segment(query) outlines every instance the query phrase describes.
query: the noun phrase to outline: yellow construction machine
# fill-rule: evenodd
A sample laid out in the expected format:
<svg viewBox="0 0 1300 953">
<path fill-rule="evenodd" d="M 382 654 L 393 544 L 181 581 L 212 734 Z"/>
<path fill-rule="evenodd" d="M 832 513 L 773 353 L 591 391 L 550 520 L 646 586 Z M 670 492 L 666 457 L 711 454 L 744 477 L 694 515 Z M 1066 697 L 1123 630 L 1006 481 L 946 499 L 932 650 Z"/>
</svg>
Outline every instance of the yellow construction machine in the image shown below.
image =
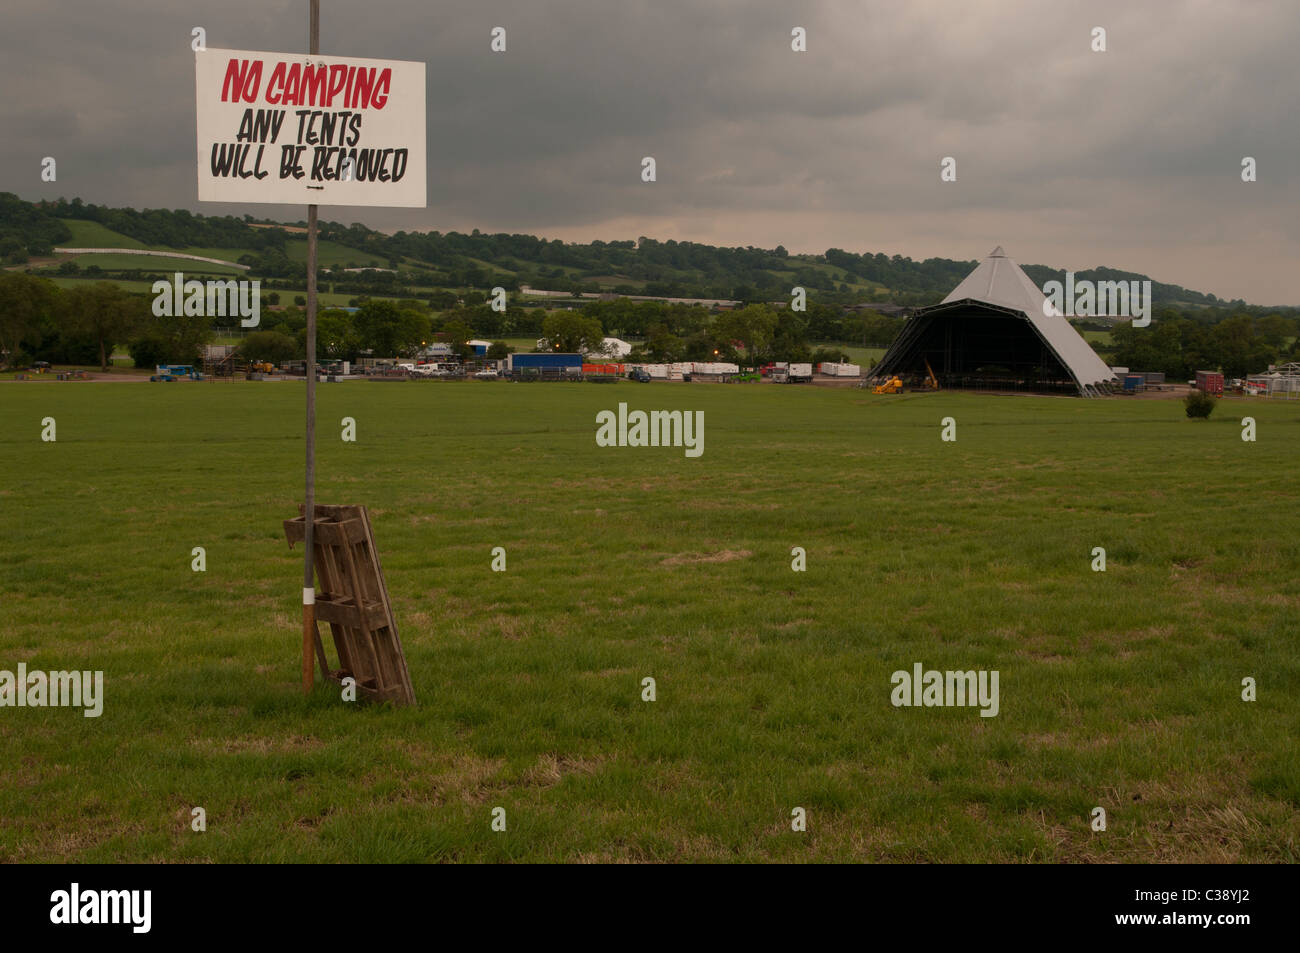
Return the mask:
<svg viewBox="0 0 1300 953">
<path fill-rule="evenodd" d="M 939 390 L 939 383 L 927 358 L 925 362 L 928 374 L 928 378 L 926 386 L 931 389 L 935 390 Z"/>
<path fill-rule="evenodd" d="M 903 383 L 900 377 L 894 376 L 890 380 L 878 385 L 873 388 L 873 394 L 894 394 L 903 392 Z"/>
<path fill-rule="evenodd" d="M 888 380 L 873 387 L 873 394 L 900 394 L 904 392 L 904 383 L 900 376 L 895 375 Z M 927 377 L 921 386 L 931 390 L 939 390 L 940 386 L 937 378 L 927 358 L 924 363 L 927 371 Z"/>
</svg>

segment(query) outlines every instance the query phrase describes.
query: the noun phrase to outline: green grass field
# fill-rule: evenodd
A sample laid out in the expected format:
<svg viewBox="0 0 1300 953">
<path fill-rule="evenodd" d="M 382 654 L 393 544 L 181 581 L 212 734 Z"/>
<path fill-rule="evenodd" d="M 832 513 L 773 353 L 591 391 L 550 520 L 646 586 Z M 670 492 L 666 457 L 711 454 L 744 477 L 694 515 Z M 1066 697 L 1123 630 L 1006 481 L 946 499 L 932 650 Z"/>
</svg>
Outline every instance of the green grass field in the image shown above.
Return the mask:
<svg viewBox="0 0 1300 953">
<path fill-rule="evenodd" d="M 237 262 L 240 256 L 258 253 L 250 248 L 228 248 L 192 247 L 172 249 L 161 246 L 150 246 L 90 220 L 62 219 L 72 232 L 72 238 L 62 243 L 60 247 L 150 248 L 161 251 L 176 251 Z M 333 266 L 356 260 L 363 266 L 376 258 L 374 254 L 329 241 L 319 241 L 318 260 L 322 266 Z M 137 262 L 149 260 L 133 256 L 92 255 L 79 257 L 78 261 L 84 265 L 95 263 L 104 268 L 122 268 L 135 267 Z M 289 238 L 284 246 L 289 260 L 306 262 L 306 238 Z M 186 269 L 197 273 L 218 270 L 222 267 L 181 259 Z M 118 258 L 127 260 L 125 264 L 109 264 L 99 259 Z M 174 266 L 158 258 L 160 268 Z M 379 265 L 387 267 L 386 261 L 379 261 Z"/>
<path fill-rule="evenodd" d="M 294 383 L 0 385 L 0 606 L 0 669 L 103 669 L 106 701 L 98 720 L 69 708 L 0 708 L 0 861 L 159 861 L 1287 861 L 1300 857 L 1300 686 L 1295 469 L 1300 407 L 1224 400 L 1210 421 L 1187 421 L 1179 403 L 933 394 L 876 397 L 859 390 L 756 386 L 354 382 L 320 387 L 318 502 L 368 505 L 420 705 L 408 710 L 344 703 L 330 684 L 304 699 L 298 690 L 301 550 L 288 550 L 281 526 L 302 494 L 302 387 Z M 705 452 L 595 446 L 595 414 L 622 401 L 636 408 L 704 411 Z M 893 708 L 891 674 L 920 662 L 927 668 L 999 671 L 1000 714 L 984 719 L 976 708 Z M 492 547 L 506 547 L 508 572 L 489 571 Z M 341 417 L 356 418 L 357 443 L 339 440 Z M 1240 440 L 1242 415 L 1257 419 L 1258 441 Z M 957 442 L 940 441 L 940 420 L 955 417 Z M 190 571 L 194 546 L 206 547 L 207 572 Z M 56 418 L 57 442 L 41 442 L 42 418 Z M 1092 548 L 1106 548 L 1107 572 L 1091 572 Z M 190 831 L 194 806 L 207 810 L 207 832 Z M 790 570 L 794 546 L 807 550 L 807 572 Z M 1241 700 L 1243 677 L 1257 679 L 1258 701 Z M 489 829 L 495 806 L 506 808 L 507 832 Z M 790 830 L 795 806 L 807 809 L 807 832 Z M 1107 810 L 1107 831 L 1088 826 L 1095 806 Z M 642 678 L 657 679 L 657 700 L 642 701 Z"/>
<path fill-rule="evenodd" d="M 859 364 L 864 370 L 868 369 L 880 360 L 888 349 L 876 347 L 865 347 L 860 345 L 840 343 L 819 343 L 814 348 L 819 349 L 837 349 L 843 352 L 849 358 L 849 362 Z"/>
<path fill-rule="evenodd" d="M 386 259 L 373 253 L 343 245 L 329 240 L 319 240 L 317 250 L 319 267 L 345 266 L 348 262 L 356 261 L 358 267 L 367 267 L 373 260 L 379 267 L 388 268 L 388 263 Z M 290 238 L 285 241 L 285 255 L 291 261 L 305 263 L 307 256 L 307 243 L 305 238 Z"/>
<path fill-rule="evenodd" d="M 135 293 L 152 293 L 153 282 L 145 280 L 131 280 L 109 279 L 90 277 L 71 277 L 41 274 L 59 288 L 68 289 L 91 284 L 97 281 L 106 280 L 128 292 Z"/>
<path fill-rule="evenodd" d="M 148 247 L 144 243 L 113 230 L 95 221 L 64 218 L 62 222 L 67 225 L 72 233 L 72 237 L 68 240 L 60 243 L 60 247 L 91 247 L 136 248 L 142 249 Z"/>
<path fill-rule="evenodd" d="M 243 275 L 243 271 L 233 265 L 217 264 L 181 258 L 133 255 L 117 253 L 89 253 L 70 257 L 83 269 L 96 265 L 105 270 L 117 271 L 126 270 L 138 270 L 150 273 L 162 274 L 177 271 L 192 275 L 216 274 L 227 275 Z"/>
</svg>

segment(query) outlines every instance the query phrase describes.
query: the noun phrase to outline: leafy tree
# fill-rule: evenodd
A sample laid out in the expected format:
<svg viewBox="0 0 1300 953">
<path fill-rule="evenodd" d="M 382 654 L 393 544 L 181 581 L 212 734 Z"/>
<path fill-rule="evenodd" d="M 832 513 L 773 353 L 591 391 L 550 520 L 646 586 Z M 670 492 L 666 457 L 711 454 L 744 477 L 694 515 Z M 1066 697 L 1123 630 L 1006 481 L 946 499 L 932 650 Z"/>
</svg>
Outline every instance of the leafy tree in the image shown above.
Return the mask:
<svg viewBox="0 0 1300 953">
<path fill-rule="evenodd" d="M 807 324 L 807 338 L 818 341 L 832 341 L 843 338 L 841 311 L 837 308 L 818 302 L 809 304 L 803 318 Z"/>
<path fill-rule="evenodd" d="M 812 359 L 811 351 L 805 339 L 803 321 L 794 320 L 794 315 L 783 315 L 777 324 L 772 340 L 770 356 L 773 360 L 796 361 L 805 362 Z"/>
<path fill-rule="evenodd" d="M 550 313 L 543 322 L 542 330 L 543 336 L 552 344 L 552 349 L 568 353 L 578 353 L 597 350 L 601 347 L 604 335 L 601 323 L 597 318 L 575 311 L 558 311 Z"/>
<path fill-rule="evenodd" d="M 53 329 L 53 333 L 45 335 L 36 354 L 36 358 L 54 363 L 77 365 L 91 365 L 96 364 L 99 356 L 99 346 L 96 339 L 64 322 Z"/>
<path fill-rule="evenodd" d="M 0 192 L 0 247 L 8 255 L 24 245 L 32 255 L 49 254 L 40 250 L 64 243 L 71 238 L 72 233 L 66 224 L 60 220 L 60 215 L 46 207 L 44 203 L 29 203 L 10 192 Z M 7 244 L 11 238 L 14 242 L 13 247 Z"/>
<path fill-rule="evenodd" d="M 1220 359 L 1222 370 L 1228 376 L 1243 377 L 1251 373 L 1264 370 L 1277 356 L 1277 350 L 1256 333 L 1254 318 L 1248 315 L 1239 314 L 1222 321 L 1214 328 L 1213 337 L 1216 352 Z"/>
<path fill-rule="evenodd" d="M 906 321 L 901 318 L 892 318 L 875 311 L 868 310 L 843 319 L 841 325 L 845 338 L 860 342 L 864 347 L 889 347 Z"/>
<path fill-rule="evenodd" d="M 263 331 L 249 333 L 241 343 L 238 350 L 241 356 L 251 362 L 270 362 L 276 366 L 299 357 L 301 353 L 297 339 L 279 331 Z"/>
<path fill-rule="evenodd" d="M 660 323 L 649 329 L 646 339 L 644 349 L 654 361 L 661 363 L 671 363 L 680 360 L 684 349 L 683 341 L 677 336 L 673 334 L 666 324 Z"/>
<path fill-rule="evenodd" d="M 1288 339 L 1296 333 L 1295 322 L 1291 321 L 1279 314 L 1269 314 L 1259 319 L 1256 323 L 1256 334 L 1273 352 L 1280 355 L 1284 352 Z"/>
<path fill-rule="evenodd" d="M 128 351 L 136 368 L 153 368 L 160 364 L 171 363 L 170 354 L 171 343 L 163 334 L 156 332 L 151 332 L 134 338 L 128 345 Z"/>
<path fill-rule="evenodd" d="M 386 300 L 371 300 L 362 305 L 354 317 L 354 324 L 363 349 L 370 349 L 377 356 L 409 355 L 419 349 L 430 334 L 428 317 L 412 309 L 400 310 L 393 302 Z"/>
<path fill-rule="evenodd" d="M 500 336 L 504 329 L 504 314 L 493 310 L 490 306 L 484 304 L 465 310 L 466 320 L 473 329 L 475 334 L 484 337 Z"/>
<path fill-rule="evenodd" d="M 97 343 L 101 370 L 107 370 L 107 363 L 113 344 L 127 340 L 144 317 L 144 300 L 130 295 L 115 284 L 101 281 L 89 286 L 79 286 L 64 294 L 64 308 L 69 328 L 86 335 Z"/>
<path fill-rule="evenodd" d="M 5 272 L 0 274 L 0 362 L 13 365 L 23 357 L 23 341 L 39 334 L 42 327 L 51 324 L 59 302 L 60 291 L 53 283 L 45 279 L 25 274 Z"/>
<path fill-rule="evenodd" d="M 354 326 L 352 316 L 347 312 L 340 309 L 326 309 L 317 316 L 317 346 L 319 355 L 337 360 L 354 360 L 361 349 L 361 340 Z"/>
<path fill-rule="evenodd" d="M 1164 372 L 1173 379 L 1187 379 L 1197 370 L 1221 365 L 1214 345 L 1207 338 L 1205 329 L 1199 324 L 1188 320 L 1172 309 L 1160 309 L 1153 317 L 1152 324 L 1143 328 L 1136 328 L 1129 322 L 1116 325 L 1110 334 L 1114 348 L 1113 360 L 1117 364 L 1144 371 L 1151 370 Z"/>
<path fill-rule="evenodd" d="M 754 365 L 762 364 L 770 360 L 773 341 L 777 327 L 776 315 L 768 305 L 752 304 L 740 309 L 720 315 L 714 325 L 714 338 L 729 345 L 736 341 L 744 350 L 746 363 Z"/>
<path fill-rule="evenodd" d="M 157 318 L 147 311 L 138 323 L 135 336 L 128 344 L 128 352 L 132 357 L 136 367 L 151 367 L 161 363 L 176 364 L 198 364 L 204 348 L 213 336 L 208 317 L 177 315 L 169 317 Z"/>
<path fill-rule="evenodd" d="M 467 342 L 473 335 L 473 331 L 469 324 L 460 316 L 453 316 L 443 320 L 439 332 L 450 346 L 453 354 L 463 359 L 468 357 L 472 353 L 472 349 Z"/>
<path fill-rule="evenodd" d="M 713 335 L 707 330 L 700 330 L 684 339 L 682 349 L 682 359 L 692 361 L 711 361 L 716 359 L 714 353 L 717 348 L 717 342 Z"/>
<path fill-rule="evenodd" d="M 687 337 L 703 330 L 709 325 L 709 313 L 702 306 L 677 303 L 668 305 L 666 309 L 660 304 L 658 306 L 661 317 L 672 333 L 680 337 Z M 647 302 L 642 305 L 654 306 L 658 303 Z"/>
<path fill-rule="evenodd" d="M 524 308 L 520 307 L 512 307 L 507 310 L 507 325 L 510 331 L 517 335 L 534 337 L 542 334 L 542 326 L 545 315 L 544 309 L 537 307 Z"/>
<path fill-rule="evenodd" d="M 506 358 L 514 350 L 503 341 L 494 341 L 487 349 L 486 355 L 489 359 L 498 360 Z"/>
</svg>

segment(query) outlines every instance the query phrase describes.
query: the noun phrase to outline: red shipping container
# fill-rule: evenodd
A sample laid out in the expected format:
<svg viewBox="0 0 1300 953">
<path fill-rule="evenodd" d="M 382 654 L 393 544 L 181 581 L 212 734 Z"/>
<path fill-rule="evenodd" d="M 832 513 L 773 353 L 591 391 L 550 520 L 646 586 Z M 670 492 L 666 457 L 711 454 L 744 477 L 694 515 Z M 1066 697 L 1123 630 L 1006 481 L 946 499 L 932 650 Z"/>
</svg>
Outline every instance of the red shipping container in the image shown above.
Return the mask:
<svg viewBox="0 0 1300 953">
<path fill-rule="evenodd" d="M 1222 372 L 1196 371 L 1196 388 L 1202 392 L 1222 396 L 1224 388 L 1224 378 Z"/>
</svg>

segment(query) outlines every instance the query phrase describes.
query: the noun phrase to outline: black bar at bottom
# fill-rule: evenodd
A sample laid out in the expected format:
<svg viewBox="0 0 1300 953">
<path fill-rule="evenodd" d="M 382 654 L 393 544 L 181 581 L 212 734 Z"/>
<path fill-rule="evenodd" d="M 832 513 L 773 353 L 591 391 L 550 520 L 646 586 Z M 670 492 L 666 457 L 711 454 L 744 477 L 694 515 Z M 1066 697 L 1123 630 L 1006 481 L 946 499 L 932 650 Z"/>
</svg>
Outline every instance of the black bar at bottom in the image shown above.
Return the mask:
<svg viewBox="0 0 1300 953">
<path fill-rule="evenodd" d="M 1046 940 L 1133 937 L 1142 940 L 1203 938 L 1219 945 L 1291 935 L 1295 920 L 1290 908 L 1295 872 L 1284 866 L 860 866 L 703 869 L 699 866 L 536 871 L 524 866 L 155 866 L 8 866 L 0 868 L 0 917 L 6 941 L 65 938 L 146 942 L 205 941 L 378 939 L 417 930 L 431 937 L 456 924 L 497 940 L 507 928 L 524 935 L 585 936 L 591 940 L 650 935 L 672 943 L 674 924 L 697 925 L 733 939 L 757 932 L 768 942 L 788 927 L 813 947 L 812 937 L 913 936 L 925 948 L 950 940 Z M 71 923 L 73 883 L 78 900 L 76 920 L 117 918 L 120 923 Z M 352 914 L 370 911 L 360 922 L 348 922 Z"/>
</svg>

